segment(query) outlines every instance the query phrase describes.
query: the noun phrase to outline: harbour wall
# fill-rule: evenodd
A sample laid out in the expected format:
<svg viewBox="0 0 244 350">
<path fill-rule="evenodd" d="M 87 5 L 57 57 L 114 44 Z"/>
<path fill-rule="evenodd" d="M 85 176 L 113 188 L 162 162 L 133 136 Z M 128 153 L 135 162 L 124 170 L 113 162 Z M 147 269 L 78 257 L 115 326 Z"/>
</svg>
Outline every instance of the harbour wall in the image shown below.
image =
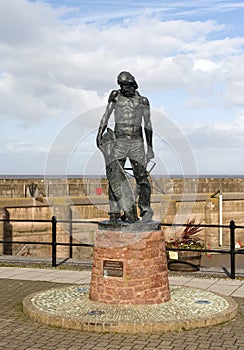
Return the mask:
<svg viewBox="0 0 244 350">
<path fill-rule="evenodd" d="M 65 195 L 74 196 L 90 196 L 97 195 L 98 191 L 106 195 L 108 189 L 107 180 L 104 178 L 87 178 L 44 178 L 0 179 L 0 198 L 19 198 L 30 197 L 31 187 L 36 187 L 48 197 L 53 196 L 61 196 Z M 171 194 L 192 193 L 203 193 L 211 195 L 220 190 L 227 193 L 239 193 L 244 192 L 244 178 L 224 178 L 219 177 L 193 178 L 175 178 L 151 176 L 149 177 L 152 187 L 152 193 L 156 194 L 161 193 Z M 131 179 L 132 184 L 135 182 Z"/>
<path fill-rule="evenodd" d="M 97 224 L 90 221 L 108 219 L 108 210 L 107 183 L 106 179 L 96 179 L 52 179 L 46 182 L 42 179 L 0 180 L 0 218 L 8 220 L 0 223 L 0 239 L 22 241 L 51 242 L 52 227 L 50 222 L 34 222 L 34 220 L 51 220 L 52 214 L 58 218 L 57 233 L 57 242 L 69 242 L 72 233 L 73 243 L 93 244 Z M 150 180 L 153 188 L 152 201 L 152 207 L 154 211 L 154 219 L 164 223 L 184 223 L 189 219 L 194 218 L 197 223 L 218 225 L 220 221 L 220 204 L 218 190 L 222 191 L 222 221 L 224 225 L 229 225 L 230 220 L 235 220 L 237 225 L 244 225 L 244 178 L 212 178 L 186 179 L 176 178 L 172 179 L 156 178 Z M 51 257 L 51 246 L 47 245 L 17 244 L 6 244 L 0 245 L 0 254 L 11 255 L 20 255 L 44 257 Z M 206 228 L 198 234 L 204 240 L 209 248 L 219 247 L 220 239 L 220 232 L 218 228 Z M 91 258 L 93 251 L 92 247 L 73 247 L 73 257 L 79 259 L 87 259 Z M 164 233 L 166 239 L 177 237 L 182 231 L 184 227 L 163 227 Z M 58 258 L 69 258 L 69 247 L 58 246 L 57 253 Z M 222 234 L 222 246 L 229 246 L 229 228 L 224 228 Z M 244 242 L 244 229 L 236 229 L 236 241 Z M 76 222 L 71 225 L 68 221 L 82 221 L 82 223 Z M 20 219 L 29 221 L 16 222 Z M 132 185 L 135 185 L 132 178 Z"/>
</svg>

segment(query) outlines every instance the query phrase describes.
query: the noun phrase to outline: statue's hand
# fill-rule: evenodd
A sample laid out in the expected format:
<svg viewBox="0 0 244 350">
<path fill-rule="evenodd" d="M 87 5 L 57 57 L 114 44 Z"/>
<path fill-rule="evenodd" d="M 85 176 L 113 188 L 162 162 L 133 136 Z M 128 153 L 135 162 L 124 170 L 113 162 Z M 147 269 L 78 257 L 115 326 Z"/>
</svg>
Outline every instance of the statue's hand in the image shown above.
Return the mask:
<svg viewBox="0 0 244 350">
<path fill-rule="evenodd" d="M 154 152 L 152 148 L 150 147 L 148 147 L 147 156 L 147 161 L 148 161 L 154 158 Z"/>
</svg>

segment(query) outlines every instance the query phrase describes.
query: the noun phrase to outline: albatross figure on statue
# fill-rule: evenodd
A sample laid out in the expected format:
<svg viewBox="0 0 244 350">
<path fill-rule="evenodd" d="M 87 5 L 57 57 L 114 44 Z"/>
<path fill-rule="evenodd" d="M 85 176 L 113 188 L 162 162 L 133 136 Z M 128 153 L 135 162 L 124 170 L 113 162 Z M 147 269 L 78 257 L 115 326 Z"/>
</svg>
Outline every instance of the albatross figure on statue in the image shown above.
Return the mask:
<svg viewBox="0 0 244 350">
<path fill-rule="evenodd" d="M 97 135 L 97 146 L 102 151 L 105 158 L 106 168 L 106 175 L 108 180 L 109 186 L 110 221 L 115 223 L 121 219 L 126 222 L 133 223 L 138 220 L 135 198 L 129 181 L 125 173 L 124 168 L 127 159 L 129 159 L 137 185 L 138 199 L 138 205 L 142 222 L 148 222 L 152 220 L 153 212 L 150 206 L 151 189 L 146 168 L 148 161 L 154 158 L 152 142 L 152 126 L 150 118 L 150 107 L 148 99 L 139 94 L 136 80 L 129 72 L 123 71 L 118 76 L 117 81 L 120 87 L 120 90 L 113 90 L 110 94 L 105 112 L 101 120 Z M 109 119 L 114 111 L 115 126 L 113 131 L 107 127 Z M 145 151 L 142 125 L 144 126 L 144 130 L 147 146 L 147 150 Z"/>
</svg>

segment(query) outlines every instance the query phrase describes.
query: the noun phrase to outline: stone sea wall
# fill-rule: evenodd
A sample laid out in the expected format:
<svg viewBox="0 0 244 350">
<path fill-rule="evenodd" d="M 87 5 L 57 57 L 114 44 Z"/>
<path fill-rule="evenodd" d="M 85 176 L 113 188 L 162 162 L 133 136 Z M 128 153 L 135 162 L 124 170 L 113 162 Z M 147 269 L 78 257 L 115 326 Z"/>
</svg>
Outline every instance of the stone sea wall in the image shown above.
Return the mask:
<svg viewBox="0 0 244 350">
<path fill-rule="evenodd" d="M 24 179 L 0 179 L 0 198 L 22 198 L 30 196 L 30 189 L 33 184 L 43 193 L 48 197 L 53 196 L 92 196 L 100 193 L 107 194 L 107 180 L 104 178 L 53 178 L 54 179 L 32 178 Z M 164 193 L 170 194 L 193 193 L 195 192 L 213 195 L 212 194 L 219 190 L 223 192 L 231 193 L 238 192 L 236 193 L 244 192 L 244 178 L 223 178 L 219 177 L 197 178 L 171 178 L 153 176 L 149 178 L 152 184 L 153 194 Z M 132 178 L 132 183 L 134 183 Z"/>
<path fill-rule="evenodd" d="M 46 182 L 42 179 L 16 179 L 0 180 L 0 218 L 6 218 L 7 222 L 0 222 L 0 239 L 22 241 L 51 242 L 51 222 L 35 222 L 31 220 L 51 220 L 52 214 L 58 218 L 57 232 L 57 242 L 69 242 L 72 233 L 73 243 L 94 243 L 94 233 L 98 227 L 95 223 L 89 222 L 108 218 L 107 179 L 52 179 Z M 185 223 L 188 218 L 195 218 L 196 223 L 216 224 L 220 223 L 219 198 L 217 193 L 220 189 L 223 194 L 222 211 L 222 220 L 224 225 L 228 225 L 231 220 L 235 220 L 237 225 L 244 225 L 244 178 L 175 178 L 171 179 L 163 178 L 151 178 L 153 191 L 152 200 L 152 207 L 154 211 L 154 220 L 158 220 L 163 223 Z M 51 257 L 51 246 L 47 245 L 17 244 L 0 244 L 0 254 L 45 257 Z M 199 233 L 210 248 L 219 247 L 220 233 L 218 228 L 207 228 Z M 91 258 L 93 251 L 92 247 L 73 247 L 73 258 L 86 259 Z M 183 228 L 163 227 L 165 239 L 178 236 Z M 66 259 L 69 255 L 69 247 L 58 246 L 57 256 Z M 222 233 L 223 245 L 227 246 L 229 242 L 229 228 L 224 228 Z M 244 229 L 236 229 L 236 241 L 244 242 Z M 81 221 L 83 223 L 76 222 L 72 224 L 59 221 L 68 221 L 71 219 Z M 29 220 L 24 222 L 13 221 L 18 219 Z"/>
</svg>

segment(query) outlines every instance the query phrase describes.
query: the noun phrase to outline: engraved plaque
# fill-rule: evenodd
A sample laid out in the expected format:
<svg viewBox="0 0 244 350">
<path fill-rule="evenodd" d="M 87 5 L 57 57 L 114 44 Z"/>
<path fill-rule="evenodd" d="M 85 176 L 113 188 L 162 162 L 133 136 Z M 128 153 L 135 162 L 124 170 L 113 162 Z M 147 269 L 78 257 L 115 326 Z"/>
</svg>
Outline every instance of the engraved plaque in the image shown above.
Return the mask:
<svg viewBox="0 0 244 350">
<path fill-rule="evenodd" d="M 104 260 L 103 263 L 103 273 L 104 277 L 123 277 L 123 263 L 122 261 Z"/>
</svg>

